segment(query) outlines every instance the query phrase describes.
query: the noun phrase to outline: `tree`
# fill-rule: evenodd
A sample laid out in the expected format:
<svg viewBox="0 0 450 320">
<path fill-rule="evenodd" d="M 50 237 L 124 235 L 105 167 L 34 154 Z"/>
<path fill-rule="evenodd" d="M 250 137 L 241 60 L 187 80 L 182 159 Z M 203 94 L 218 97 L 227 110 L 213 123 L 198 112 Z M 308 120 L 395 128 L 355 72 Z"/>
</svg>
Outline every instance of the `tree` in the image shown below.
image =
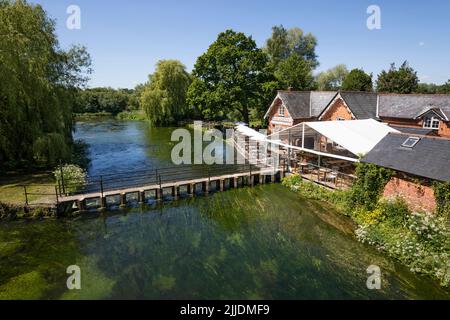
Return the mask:
<svg viewBox="0 0 450 320">
<path fill-rule="evenodd" d="M 326 71 L 319 73 L 316 79 L 318 88 L 320 90 L 337 90 L 341 89 L 342 84 L 344 80 L 348 73 L 346 66 L 342 64 L 340 64 Z"/>
<path fill-rule="evenodd" d="M 284 60 L 280 62 L 279 66 L 275 72 L 275 76 L 278 80 L 281 86 L 285 88 L 292 87 L 296 89 L 303 90 L 308 90 L 313 88 L 314 84 L 314 79 L 312 75 L 312 71 L 309 63 L 305 60 L 297 55 L 292 55 Z"/>
<path fill-rule="evenodd" d="M 341 89 L 343 90 L 364 91 L 372 91 L 373 87 L 372 81 L 372 77 L 371 73 L 370 75 L 366 73 L 361 69 L 352 69 L 349 74 L 347 74 L 343 81 Z"/>
<path fill-rule="evenodd" d="M 59 160 L 66 160 L 70 157 L 72 141 L 72 110 L 75 100 L 76 88 L 85 86 L 90 71 L 90 57 L 84 47 L 74 47 L 67 51 L 60 49 L 55 32 L 55 22 L 49 18 L 41 6 L 28 4 L 25 0 L 16 1 L 0 1 L 0 148 L 0 164 L 4 167 L 16 167 L 23 165 L 37 164 L 47 166 L 55 165 Z"/>
<path fill-rule="evenodd" d="M 264 50 L 269 57 L 269 59 L 274 68 L 277 68 L 280 62 L 286 59 L 292 55 L 296 55 L 302 58 L 310 64 L 311 69 L 315 69 L 319 65 L 315 51 L 317 44 L 317 39 L 310 33 L 305 35 L 302 29 L 298 28 L 294 28 L 287 30 L 281 25 L 272 27 L 272 35 L 267 41 Z"/>
<path fill-rule="evenodd" d="M 267 71 L 267 57 L 261 49 L 257 48 L 255 41 L 251 38 L 242 33 L 228 30 L 219 34 L 217 40 L 209 47 L 207 51 L 197 59 L 193 72 L 195 79 L 188 90 L 188 104 L 196 108 L 201 117 L 208 119 L 215 119 L 227 116 L 249 122 L 249 111 L 262 103 L 264 92 L 263 86 L 271 78 Z"/>
<path fill-rule="evenodd" d="M 417 75 L 417 73 L 412 67 L 411 68 L 406 60 L 397 71 L 394 63 L 392 63 L 389 71 L 384 70 L 379 74 L 377 82 L 377 92 L 400 93 L 412 93 L 417 91 L 419 81 Z"/>
<path fill-rule="evenodd" d="M 445 84 L 441 85 L 439 85 L 432 83 L 419 83 L 416 92 L 424 94 L 450 94 L 450 80 L 448 80 Z"/>
<path fill-rule="evenodd" d="M 189 111 L 186 101 L 186 97 L 187 91 L 191 82 L 191 77 L 182 63 L 176 60 L 162 60 L 157 63 L 155 72 L 151 76 L 149 82 L 143 90 L 141 97 L 141 105 L 151 123 L 155 125 L 169 125 L 181 120 L 188 115 Z"/>
</svg>

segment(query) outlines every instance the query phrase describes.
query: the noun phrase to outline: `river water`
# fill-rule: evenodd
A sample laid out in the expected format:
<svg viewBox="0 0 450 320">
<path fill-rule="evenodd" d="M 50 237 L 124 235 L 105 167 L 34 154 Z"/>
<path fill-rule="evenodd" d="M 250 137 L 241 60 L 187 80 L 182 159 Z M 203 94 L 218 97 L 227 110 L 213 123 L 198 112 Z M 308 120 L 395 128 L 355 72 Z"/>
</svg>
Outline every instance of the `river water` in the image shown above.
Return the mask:
<svg viewBox="0 0 450 320">
<path fill-rule="evenodd" d="M 358 243 L 354 238 L 350 221 L 321 203 L 303 199 L 283 186 L 275 184 L 233 190 L 175 202 L 114 211 L 106 214 L 90 213 L 75 219 L 31 222 L 19 221 L 0 225 L 0 299 L 20 297 L 44 299 L 316 299 L 449 299 L 450 294 L 432 280 L 412 273 L 404 267 L 369 246 Z M 89 142 L 92 161 L 88 172 L 96 174 L 170 165 L 170 129 L 153 129 L 143 122 L 119 122 L 111 121 L 78 123 L 75 137 Z M 371 265 L 379 265 L 382 275 L 381 290 L 367 289 L 367 268 Z M 81 290 L 68 290 L 66 268 L 71 265 L 78 265 L 81 271 Z"/>
</svg>

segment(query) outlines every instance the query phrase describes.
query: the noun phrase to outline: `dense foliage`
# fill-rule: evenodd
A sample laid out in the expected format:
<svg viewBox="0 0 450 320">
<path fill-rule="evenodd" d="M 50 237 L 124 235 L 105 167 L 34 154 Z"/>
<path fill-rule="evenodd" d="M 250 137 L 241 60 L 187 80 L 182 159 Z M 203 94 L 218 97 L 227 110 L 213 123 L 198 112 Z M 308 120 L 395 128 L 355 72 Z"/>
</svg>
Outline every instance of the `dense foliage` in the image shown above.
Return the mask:
<svg viewBox="0 0 450 320">
<path fill-rule="evenodd" d="M 417 88 L 416 91 L 417 93 L 428 94 L 450 94 L 450 80 L 448 80 L 445 84 L 441 85 L 438 85 L 430 83 L 419 83 Z"/>
<path fill-rule="evenodd" d="M 72 109 L 76 87 L 82 86 L 87 80 L 87 75 L 90 71 L 90 58 L 84 47 L 74 47 L 67 51 L 61 50 L 55 33 L 55 24 L 39 5 L 31 5 L 23 0 L 16 1 L 0 1 L 0 163 L 1 167 L 16 167 L 22 165 L 37 164 L 46 166 L 56 164 L 59 160 L 69 158 L 71 153 L 72 133 Z"/>
<path fill-rule="evenodd" d="M 108 113 L 114 115 L 126 111 L 135 110 L 139 108 L 139 100 L 140 90 L 123 89 L 101 88 L 90 88 L 92 89 L 79 90 L 77 97 L 76 104 L 73 111 L 80 114 L 87 113 Z"/>
<path fill-rule="evenodd" d="M 310 33 L 306 34 L 299 28 L 292 28 L 287 30 L 281 25 L 272 27 L 272 35 L 267 41 L 264 50 L 267 54 L 270 62 L 276 67 L 283 61 L 292 56 L 296 56 L 307 62 L 311 69 L 315 69 L 319 64 L 315 50 L 317 43 L 316 37 Z"/>
<path fill-rule="evenodd" d="M 357 170 L 357 180 L 349 191 L 331 191 L 311 182 L 303 180 L 300 175 L 292 175 L 283 180 L 283 184 L 304 197 L 311 199 L 322 200 L 334 205 L 338 210 L 351 217 L 357 225 L 355 232 L 356 236 L 359 241 L 373 245 L 397 259 L 410 268 L 411 271 L 428 275 L 440 281 L 441 285 L 450 286 L 450 230 L 448 224 L 448 218 L 450 198 L 450 183 L 435 183 L 434 190 L 438 205 L 435 213 L 421 212 L 412 212 L 402 198 L 381 198 L 381 191 L 393 173 L 369 164 L 359 164 Z"/>
<path fill-rule="evenodd" d="M 267 71 L 267 56 L 262 50 L 258 48 L 254 40 L 242 33 L 228 30 L 219 34 L 217 40 L 209 47 L 207 51 L 197 59 L 193 72 L 194 80 L 188 91 L 188 104 L 195 107 L 200 115 L 204 118 L 210 120 L 227 118 L 240 119 L 249 124 L 250 109 L 255 108 L 260 108 L 264 101 L 264 85 L 271 80 L 271 76 Z"/>
<path fill-rule="evenodd" d="M 436 199 L 437 209 L 436 209 L 438 214 L 440 215 L 444 215 L 448 217 L 450 214 L 450 182 L 435 182 L 433 185 L 434 194 Z"/>
<path fill-rule="evenodd" d="M 357 206 L 361 206 L 368 210 L 374 209 L 381 195 L 382 191 L 387 183 L 393 175 L 393 171 L 382 167 L 379 167 L 373 164 L 363 163 L 358 163 L 356 169 L 356 174 L 357 178 L 352 187 L 349 193 L 349 201 L 353 207 Z"/>
<path fill-rule="evenodd" d="M 370 92 L 373 88 L 372 79 L 372 75 L 367 74 L 361 69 L 353 69 L 346 75 L 342 84 L 342 90 L 357 91 L 366 91 Z"/>
<path fill-rule="evenodd" d="M 58 185 L 61 186 L 61 190 L 66 193 L 69 194 L 78 190 L 84 186 L 86 182 L 87 174 L 82 168 L 76 165 L 65 165 L 57 167 L 54 172 L 54 175 Z"/>
<path fill-rule="evenodd" d="M 418 86 L 419 80 L 416 72 L 412 67 L 411 68 L 406 60 L 397 70 L 394 63 L 392 63 L 390 68 L 388 71 L 384 70 L 378 75 L 377 84 L 377 91 L 380 92 L 394 93 L 407 94 L 415 92 L 418 90 Z"/>
<path fill-rule="evenodd" d="M 342 64 L 340 64 L 330 69 L 325 71 L 318 74 L 316 79 L 318 90 L 337 90 L 341 89 L 343 82 L 345 78 L 349 73 L 346 66 Z"/>
<path fill-rule="evenodd" d="M 186 72 L 185 67 L 181 62 L 174 60 L 162 60 L 157 63 L 155 73 L 150 76 L 149 82 L 143 90 L 141 97 L 141 105 L 151 123 L 158 125 L 168 125 L 184 119 L 189 115 L 190 111 L 186 101 L 186 96 L 188 88 L 191 82 L 191 76 Z"/>
</svg>

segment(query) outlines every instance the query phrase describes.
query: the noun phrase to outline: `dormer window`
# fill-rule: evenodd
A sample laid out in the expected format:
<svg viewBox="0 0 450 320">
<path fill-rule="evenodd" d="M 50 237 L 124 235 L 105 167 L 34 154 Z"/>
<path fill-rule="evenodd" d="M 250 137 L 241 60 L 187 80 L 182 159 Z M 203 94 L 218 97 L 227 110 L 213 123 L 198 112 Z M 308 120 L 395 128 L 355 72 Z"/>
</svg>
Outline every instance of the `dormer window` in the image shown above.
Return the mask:
<svg viewBox="0 0 450 320">
<path fill-rule="evenodd" d="M 440 124 L 440 120 L 438 117 L 430 116 L 429 117 L 425 117 L 424 120 L 423 124 L 423 128 L 430 129 L 439 129 Z"/>
<path fill-rule="evenodd" d="M 278 115 L 284 117 L 285 113 L 285 108 L 282 104 L 279 108 L 278 113 Z"/>
</svg>

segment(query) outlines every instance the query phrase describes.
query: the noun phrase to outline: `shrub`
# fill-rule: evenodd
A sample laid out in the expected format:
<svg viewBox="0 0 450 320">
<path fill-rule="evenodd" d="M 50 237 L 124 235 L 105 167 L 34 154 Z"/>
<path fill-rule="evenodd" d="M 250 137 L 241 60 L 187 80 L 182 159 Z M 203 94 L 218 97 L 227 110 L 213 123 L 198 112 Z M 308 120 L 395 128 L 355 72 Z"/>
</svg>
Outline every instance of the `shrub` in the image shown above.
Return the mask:
<svg viewBox="0 0 450 320">
<path fill-rule="evenodd" d="M 83 187 L 86 183 L 86 179 L 87 175 L 85 171 L 80 167 L 76 165 L 70 164 L 72 165 L 65 165 L 57 167 L 54 173 L 56 179 L 58 184 L 63 185 L 64 182 L 64 191 L 67 193 L 71 193 L 75 192 Z"/>
<path fill-rule="evenodd" d="M 436 206 L 437 204 L 436 213 L 439 215 L 444 215 L 448 216 L 450 213 L 450 182 L 435 182 L 433 185 L 434 194 L 436 199 Z"/>
<path fill-rule="evenodd" d="M 362 163 L 358 163 L 356 169 L 357 178 L 349 192 L 349 199 L 351 207 L 362 206 L 368 210 L 373 210 L 376 205 L 385 186 L 393 175 L 393 171 L 372 164 Z"/>
</svg>

